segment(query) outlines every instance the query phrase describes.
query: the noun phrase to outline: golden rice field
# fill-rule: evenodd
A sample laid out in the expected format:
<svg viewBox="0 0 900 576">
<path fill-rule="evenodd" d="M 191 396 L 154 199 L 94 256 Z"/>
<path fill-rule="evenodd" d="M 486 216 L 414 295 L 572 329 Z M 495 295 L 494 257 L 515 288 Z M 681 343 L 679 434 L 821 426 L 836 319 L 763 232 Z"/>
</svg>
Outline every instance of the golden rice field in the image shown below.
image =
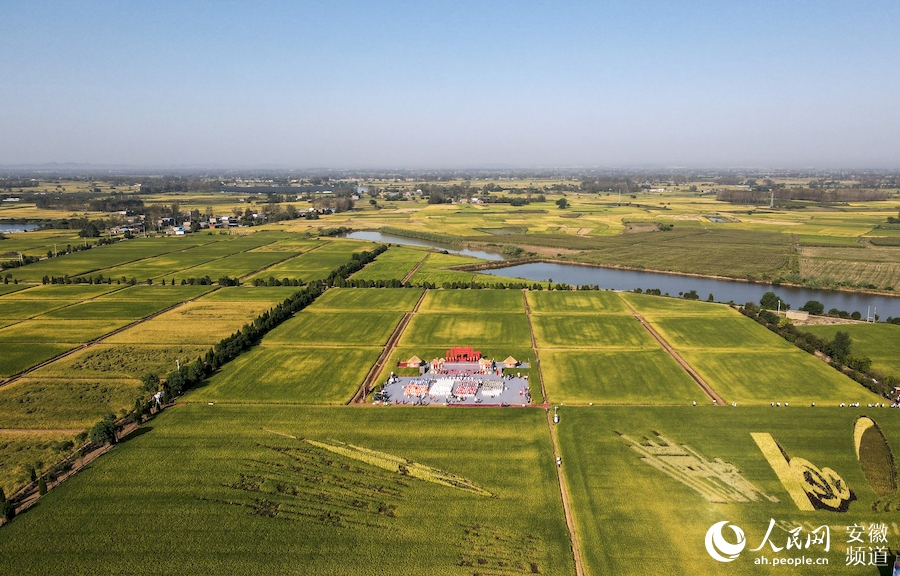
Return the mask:
<svg viewBox="0 0 900 576">
<path fill-rule="evenodd" d="M 272 307 L 268 302 L 197 302 L 187 303 L 161 315 L 126 330 L 107 339 L 108 344 L 201 344 L 212 345 L 235 332 L 255 317 Z"/>
</svg>

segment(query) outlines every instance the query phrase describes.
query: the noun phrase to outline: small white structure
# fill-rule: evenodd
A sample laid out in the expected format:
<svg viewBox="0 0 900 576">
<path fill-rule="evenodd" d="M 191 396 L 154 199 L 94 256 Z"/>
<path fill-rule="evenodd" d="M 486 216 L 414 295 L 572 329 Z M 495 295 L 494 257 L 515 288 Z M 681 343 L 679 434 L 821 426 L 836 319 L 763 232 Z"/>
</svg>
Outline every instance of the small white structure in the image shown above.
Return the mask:
<svg viewBox="0 0 900 576">
<path fill-rule="evenodd" d="M 432 396 L 448 396 L 452 391 L 454 380 L 451 378 L 439 378 L 432 385 L 429 391 Z"/>
</svg>

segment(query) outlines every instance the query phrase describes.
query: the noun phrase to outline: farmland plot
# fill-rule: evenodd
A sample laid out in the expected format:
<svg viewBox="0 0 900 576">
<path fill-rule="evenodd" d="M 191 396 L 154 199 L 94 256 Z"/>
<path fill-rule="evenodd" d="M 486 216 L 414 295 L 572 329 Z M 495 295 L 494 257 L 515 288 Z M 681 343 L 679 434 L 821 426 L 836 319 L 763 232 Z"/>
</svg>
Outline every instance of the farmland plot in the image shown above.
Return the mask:
<svg viewBox="0 0 900 576">
<path fill-rule="evenodd" d="M 117 413 L 122 409 L 132 407 L 138 395 L 139 380 L 88 379 L 84 380 L 68 378 L 56 379 L 40 379 L 26 378 L 0 388 L 0 428 L 43 429 L 87 429 L 102 417 L 110 413 Z"/>
<path fill-rule="evenodd" d="M 205 574 L 294 574 L 300 565 L 304 574 L 374 576 L 381 573 L 471 576 L 474 571 L 502 575 L 537 573 L 565 576 L 574 574 L 555 470 L 543 412 L 521 410 L 429 411 L 190 405 L 168 411 L 153 423 L 154 432 L 137 437 L 47 495 L 40 505 L 2 530 L 0 552 L 8 569 L 18 574 L 68 575 L 85 571 L 141 573 L 152 556 L 155 574 L 183 574 L 187 565 Z M 414 472 L 433 469 L 434 478 L 448 474 L 496 497 L 397 472 L 397 457 L 407 459 Z M 321 448 L 350 445 L 346 454 L 370 449 L 366 461 Z M 417 553 L 411 542 L 427 543 L 427 553 Z M 185 518 L 191 526 L 190 538 L 184 538 Z M 78 531 L 56 530 L 57 526 L 79 526 Z M 27 545 L 41 540 L 41 548 Z"/>
<path fill-rule="evenodd" d="M 399 342 L 404 346 L 450 346 L 456 344 L 470 344 L 474 346 L 505 346 L 530 347 L 530 335 L 527 318 L 524 314 L 507 314 L 469 313 L 447 314 L 430 313 L 414 315 Z"/>
<path fill-rule="evenodd" d="M 397 311 L 407 312 L 412 310 L 423 293 L 421 289 L 404 288 L 398 289 L 387 288 L 383 289 L 371 289 L 336 288 L 328 290 L 311 305 L 307 310 L 312 311 Z"/>
<path fill-rule="evenodd" d="M 249 323 L 257 316 L 271 307 L 268 302 L 202 302 L 198 301 L 185 304 L 154 318 L 113 336 L 108 339 L 108 343 L 149 344 L 204 344 L 211 345 L 239 330 L 243 325 Z"/>
<path fill-rule="evenodd" d="M 884 505 L 892 509 L 896 496 L 880 497 L 868 483 L 854 450 L 854 421 L 862 413 L 858 410 L 831 408 L 768 408 L 620 407 L 568 407 L 560 409 L 559 439 L 576 529 L 581 541 L 587 575 L 647 575 L 647 562 L 665 561 L 667 573 L 706 575 L 736 574 L 875 574 L 874 568 L 847 565 L 848 525 L 887 522 L 889 547 L 898 537 L 891 514 L 884 513 Z M 845 513 L 823 509 L 802 512 L 751 434 L 767 435 L 782 448 L 769 456 L 784 465 L 786 458 L 795 459 L 791 464 L 833 470 L 853 495 L 853 500 L 843 502 L 842 490 L 834 491 L 832 504 L 845 503 Z M 707 530 L 723 519 L 741 528 L 748 544 L 731 562 L 716 562 L 706 550 Z M 900 421 L 894 411 L 884 410 L 873 416 L 893 447 L 900 441 Z M 802 556 L 828 558 L 829 566 L 771 566 L 772 557 L 793 558 Z M 823 544 L 806 546 L 807 535 L 822 525 L 830 527 L 830 545 L 827 552 Z M 792 488 L 809 507 L 814 489 L 801 475 Z M 773 518 L 778 524 L 770 541 L 782 551 L 776 554 L 769 545 L 756 552 Z M 801 548 L 787 548 L 788 531 L 800 526 Z M 762 555 L 769 559 L 769 565 L 756 562 Z M 730 528 L 724 534 L 733 541 Z"/>
<path fill-rule="evenodd" d="M 430 290 L 419 308 L 419 313 L 525 313 L 523 294 L 518 290 Z"/>
<path fill-rule="evenodd" d="M 402 316 L 401 312 L 363 312 L 331 313 L 303 311 L 270 332 L 262 342 L 267 346 L 314 346 L 318 345 L 373 346 L 384 346 Z M 321 354 L 328 355 L 324 350 Z"/>
<path fill-rule="evenodd" d="M 209 350 L 208 346 L 138 344 L 105 344 L 101 343 L 75 353 L 41 368 L 32 373 L 35 377 L 109 379 L 137 378 L 151 372 L 163 376 L 177 367 L 176 361 L 185 364 L 203 355 Z"/>
<path fill-rule="evenodd" d="M 526 294 L 532 314 L 552 314 L 556 315 L 565 314 L 598 313 L 609 314 L 613 313 L 626 314 L 630 313 L 620 297 L 614 292 L 604 291 L 529 291 Z"/>
<path fill-rule="evenodd" d="M 855 356 L 872 358 L 873 368 L 891 375 L 900 376 L 900 326 L 889 324 L 877 324 L 856 324 L 820 326 L 808 326 L 798 327 L 800 331 L 810 332 L 822 338 L 829 340 L 833 339 L 836 332 L 840 331 L 848 333 L 851 338 L 851 354 Z"/>
</svg>

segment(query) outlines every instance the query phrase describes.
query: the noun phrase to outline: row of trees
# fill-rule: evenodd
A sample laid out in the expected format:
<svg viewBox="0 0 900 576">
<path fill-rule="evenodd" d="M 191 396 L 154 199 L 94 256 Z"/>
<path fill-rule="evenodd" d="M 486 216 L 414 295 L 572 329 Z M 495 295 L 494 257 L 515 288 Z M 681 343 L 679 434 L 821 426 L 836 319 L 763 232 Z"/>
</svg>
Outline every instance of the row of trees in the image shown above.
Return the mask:
<svg viewBox="0 0 900 576">
<path fill-rule="evenodd" d="M 805 201 L 826 203 L 873 201 L 882 201 L 889 199 L 889 194 L 885 191 L 843 188 L 835 189 L 811 188 L 781 188 L 775 187 L 774 192 L 775 199 L 781 201 Z M 770 202 L 772 189 L 757 188 L 748 190 L 716 190 L 716 200 L 731 203 L 764 205 Z"/>
<path fill-rule="evenodd" d="M 328 281 L 317 281 L 299 290 L 269 310 L 259 315 L 232 335 L 221 340 L 203 356 L 168 373 L 163 380 L 155 373 L 148 373 L 141 378 L 144 392 L 152 394 L 162 391 L 164 403 L 177 396 L 204 380 L 219 368 L 259 342 L 264 335 L 309 305 L 325 291 L 327 285 L 344 280 L 370 262 L 388 247 L 383 245 L 371 251 L 354 254 L 350 263 L 343 265 L 331 274 Z M 30 479 L 38 482 L 39 493 L 43 495 L 47 489 L 47 480 L 52 481 L 59 473 L 72 469 L 72 459 L 81 455 L 93 445 L 116 444 L 123 421 L 117 419 L 114 414 L 109 414 L 95 423 L 88 432 L 79 435 L 78 441 L 81 445 L 90 440 L 90 445 L 85 444 L 76 454 L 58 463 L 39 476 L 33 466 Z M 146 415 L 152 413 L 153 407 L 147 397 L 139 397 L 128 417 L 132 421 L 140 424 Z M 15 516 L 15 503 L 7 500 L 0 489 L 0 515 L 8 520 Z M 222 277 L 219 282 L 225 285 L 237 285 L 238 278 Z"/>
<path fill-rule="evenodd" d="M 811 354 L 820 353 L 829 357 L 831 366 L 844 373 L 875 393 L 887 397 L 894 387 L 900 384 L 900 379 L 873 371 L 871 358 L 852 355 L 852 339 L 848 333 L 840 331 L 836 332 L 832 340 L 823 339 L 811 333 L 798 330 L 788 319 L 749 302 L 739 309 L 741 313 L 753 319 L 801 349 Z"/>
<path fill-rule="evenodd" d="M 333 271 L 326 281 L 314 282 L 294 293 L 276 306 L 254 318 L 252 322 L 245 325 L 237 332 L 221 340 L 203 356 L 167 374 L 163 382 L 154 374 L 145 375 L 143 379 L 146 391 L 150 392 L 160 389 L 167 400 L 179 395 L 204 380 L 216 370 L 259 342 L 267 333 L 309 305 L 325 291 L 326 287 L 345 280 L 387 249 L 386 245 L 381 245 L 370 251 L 353 254 L 350 262 Z M 134 413 L 140 414 L 146 407 L 136 406 Z"/>
</svg>

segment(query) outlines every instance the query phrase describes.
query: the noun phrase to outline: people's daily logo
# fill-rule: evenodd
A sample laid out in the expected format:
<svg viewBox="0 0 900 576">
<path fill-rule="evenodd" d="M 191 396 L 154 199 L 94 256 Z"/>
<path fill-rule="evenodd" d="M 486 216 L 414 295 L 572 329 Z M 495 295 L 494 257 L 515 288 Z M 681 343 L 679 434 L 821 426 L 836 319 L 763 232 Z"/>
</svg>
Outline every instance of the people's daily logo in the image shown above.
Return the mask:
<svg viewBox="0 0 900 576">
<path fill-rule="evenodd" d="M 711 526 L 706 534 L 705 543 L 707 551 L 711 557 L 720 562 L 731 562 L 737 558 L 746 545 L 746 539 L 743 530 L 738 526 L 731 524 L 731 526 L 727 520 L 718 522 Z M 729 542 L 723 533 L 727 525 L 733 533 L 736 539 L 735 543 Z"/>
</svg>

